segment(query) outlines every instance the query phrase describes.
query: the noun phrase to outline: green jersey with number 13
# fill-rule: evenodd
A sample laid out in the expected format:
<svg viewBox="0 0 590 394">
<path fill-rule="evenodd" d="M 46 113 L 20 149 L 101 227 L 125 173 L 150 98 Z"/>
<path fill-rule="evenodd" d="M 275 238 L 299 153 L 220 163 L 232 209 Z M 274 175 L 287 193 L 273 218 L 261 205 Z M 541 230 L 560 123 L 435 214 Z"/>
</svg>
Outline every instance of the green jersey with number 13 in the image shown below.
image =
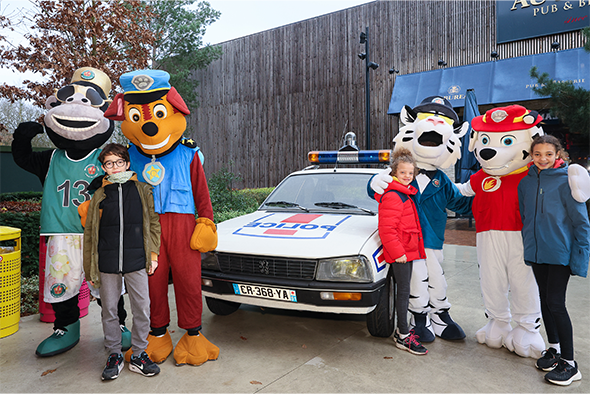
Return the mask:
<svg viewBox="0 0 590 394">
<path fill-rule="evenodd" d="M 100 153 L 100 149 L 95 149 L 85 157 L 79 160 L 70 159 L 64 150 L 55 150 L 52 156 L 48 172 L 44 184 L 41 217 L 41 235 L 68 234 L 83 234 L 83 229 L 77 209 L 79 205 L 92 198 L 87 190 L 90 183 L 94 178 L 103 174 L 98 157 Z"/>
</svg>

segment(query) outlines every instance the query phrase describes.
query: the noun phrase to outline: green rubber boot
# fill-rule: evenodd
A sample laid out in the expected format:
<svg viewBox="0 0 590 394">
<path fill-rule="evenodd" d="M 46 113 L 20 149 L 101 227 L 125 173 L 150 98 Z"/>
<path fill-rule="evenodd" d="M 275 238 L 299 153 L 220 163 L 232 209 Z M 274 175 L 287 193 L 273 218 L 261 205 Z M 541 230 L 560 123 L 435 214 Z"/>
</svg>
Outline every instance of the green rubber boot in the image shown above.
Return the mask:
<svg viewBox="0 0 590 394">
<path fill-rule="evenodd" d="M 63 353 L 74 347 L 79 342 L 80 334 L 80 322 L 78 319 L 76 322 L 66 326 L 64 330 L 56 329 L 53 334 L 42 342 L 36 349 L 36 354 L 41 357 L 48 357 Z"/>
<path fill-rule="evenodd" d="M 122 333 L 122 338 L 121 345 L 122 351 L 125 351 L 131 348 L 132 345 L 131 342 L 132 333 L 128 330 L 126 326 L 122 325 L 120 325 Z"/>
</svg>

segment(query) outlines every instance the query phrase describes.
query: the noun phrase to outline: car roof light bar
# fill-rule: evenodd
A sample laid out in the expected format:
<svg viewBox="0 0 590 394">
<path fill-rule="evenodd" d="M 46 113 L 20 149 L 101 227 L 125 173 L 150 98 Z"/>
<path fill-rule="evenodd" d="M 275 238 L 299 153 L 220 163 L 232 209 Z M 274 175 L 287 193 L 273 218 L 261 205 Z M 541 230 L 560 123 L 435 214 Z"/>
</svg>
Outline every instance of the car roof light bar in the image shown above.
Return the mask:
<svg viewBox="0 0 590 394">
<path fill-rule="evenodd" d="M 308 159 L 311 163 L 318 164 L 376 164 L 389 163 L 391 151 L 389 150 L 363 150 L 359 151 L 312 151 L 308 153 Z"/>
</svg>

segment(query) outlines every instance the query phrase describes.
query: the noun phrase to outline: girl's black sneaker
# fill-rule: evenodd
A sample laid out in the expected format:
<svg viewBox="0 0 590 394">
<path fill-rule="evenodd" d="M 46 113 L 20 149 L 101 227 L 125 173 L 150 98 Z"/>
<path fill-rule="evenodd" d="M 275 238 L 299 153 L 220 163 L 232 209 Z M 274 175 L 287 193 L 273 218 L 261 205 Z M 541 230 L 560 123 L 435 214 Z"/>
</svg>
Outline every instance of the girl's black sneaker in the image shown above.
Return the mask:
<svg viewBox="0 0 590 394">
<path fill-rule="evenodd" d="M 577 362 L 574 361 L 575 366 L 571 366 L 569 363 L 562 359 L 560 359 L 555 369 L 545 375 L 545 380 L 551 383 L 558 385 L 565 386 L 570 385 L 574 381 L 582 380 L 582 375 L 578 368 Z"/>
<path fill-rule="evenodd" d="M 537 360 L 536 365 L 537 368 L 547 372 L 552 371 L 557 365 L 560 358 L 560 353 L 557 352 L 555 348 L 549 347 L 548 349 L 542 352 L 542 357 Z"/>
</svg>

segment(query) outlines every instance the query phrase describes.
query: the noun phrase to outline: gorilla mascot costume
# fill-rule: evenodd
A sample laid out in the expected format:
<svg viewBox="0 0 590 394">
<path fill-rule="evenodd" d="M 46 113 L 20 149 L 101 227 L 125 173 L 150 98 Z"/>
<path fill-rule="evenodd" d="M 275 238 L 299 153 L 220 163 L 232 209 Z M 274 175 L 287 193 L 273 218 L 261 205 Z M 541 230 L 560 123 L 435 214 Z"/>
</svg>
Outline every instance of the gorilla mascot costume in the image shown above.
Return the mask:
<svg viewBox="0 0 590 394">
<path fill-rule="evenodd" d="M 43 186 L 43 197 L 41 215 L 41 242 L 46 242 L 47 248 L 43 300 L 51 305 L 55 313 L 54 332 L 37 347 L 36 354 L 43 357 L 56 355 L 71 349 L 79 342 L 80 330 L 78 295 L 84 279 L 82 246 L 83 228 L 76 208 L 90 198 L 88 188 L 92 180 L 103 174 L 98 157 L 100 152 L 98 148 L 110 138 L 114 129 L 114 122 L 103 116 L 110 103 L 107 97 L 111 89 L 111 80 L 103 71 L 89 67 L 82 67 L 74 72 L 71 83 L 55 92 L 46 102 L 47 113 L 44 119 L 46 133 L 57 148 L 33 153 L 31 142 L 35 136 L 44 132 L 44 125 L 34 122 L 23 122 L 15 129 L 12 147 L 14 161 L 22 168 L 38 176 Z"/>
</svg>

